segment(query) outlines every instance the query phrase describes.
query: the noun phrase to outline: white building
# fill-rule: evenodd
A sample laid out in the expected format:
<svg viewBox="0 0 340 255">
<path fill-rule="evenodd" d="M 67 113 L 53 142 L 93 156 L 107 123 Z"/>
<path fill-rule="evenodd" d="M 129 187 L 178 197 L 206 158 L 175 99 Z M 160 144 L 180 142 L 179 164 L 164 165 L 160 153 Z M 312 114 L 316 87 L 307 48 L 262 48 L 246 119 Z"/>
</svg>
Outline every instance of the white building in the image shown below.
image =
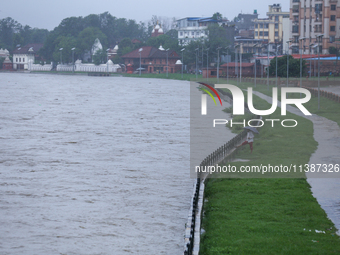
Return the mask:
<svg viewBox="0 0 340 255">
<path fill-rule="evenodd" d="M 29 68 L 29 63 L 34 63 L 38 52 L 43 46 L 43 44 L 28 44 L 24 46 L 16 48 L 13 52 L 13 69 L 22 70 L 28 70 Z"/>
<path fill-rule="evenodd" d="M 207 29 L 209 24 L 215 23 L 221 25 L 227 21 L 223 20 L 220 21 L 210 18 L 186 17 L 188 18 L 186 18 L 181 19 L 177 20 L 177 24 L 178 38 L 179 42 L 181 45 L 185 45 L 189 44 L 191 40 L 197 40 L 207 38 L 208 34 L 208 33 Z"/>
<path fill-rule="evenodd" d="M 7 58 L 5 57 L 9 57 L 9 51 L 6 49 L 2 49 L 1 47 L 0 52 L 0 57 Z"/>
</svg>

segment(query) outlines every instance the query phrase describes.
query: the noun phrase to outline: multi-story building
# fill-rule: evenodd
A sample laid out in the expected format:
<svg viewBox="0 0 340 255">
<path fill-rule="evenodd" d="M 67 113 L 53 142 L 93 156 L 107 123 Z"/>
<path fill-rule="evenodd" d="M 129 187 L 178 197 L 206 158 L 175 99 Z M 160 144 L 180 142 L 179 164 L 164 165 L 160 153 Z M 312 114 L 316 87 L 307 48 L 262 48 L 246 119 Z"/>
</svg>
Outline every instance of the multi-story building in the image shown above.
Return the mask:
<svg viewBox="0 0 340 255">
<path fill-rule="evenodd" d="M 254 39 L 261 39 L 265 41 L 270 44 L 270 51 L 275 51 L 274 44 L 278 44 L 282 45 L 284 34 L 285 33 L 289 34 L 289 31 L 284 31 L 284 23 L 285 19 L 289 20 L 289 12 L 283 12 L 280 4 L 269 5 L 269 10 L 266 14 L 268 18 L 260 19 L 255 20 L 255 32 Z"/>
<path fill-rule="evenodd" d="M 39 59 L 38 52 L 43 46 L 43 44 L 28 44 L 24 46 L 16 48 L 13 52 L 13 68 L 15 69 L 22 70 L 26 70 L 30 67 L 29 66 L 30 63 L 34 64 L 35 61 L 38 57 Z"/>
<path fill-rule="evenodd" d="M 185 45 L 189 44 L 191 40 L 197 40 L 207 38 L 208 34 L 208 33 L 207 29 L 209 24 L 214 24 L 225 25 L 227 21 L 225 20 L 216 20 L 212 18 L 187 17 L 182 19 L 177 20 L 178 40 L 181 45 Z"/>
<path fill-rule="evenodd" d="M 300 48 L 304 54 L 317 53 L 317 45 L 319 45 L 320 53 L 327 54 L 329 53 L 329 46 L 337 47 L 337 43 L 334 42 L 340 39 L 340 1 L 336 0 L 290 0 L 290 9 L 291 33 L 291 53 L 298 53 Z M 316 48 L 310 47 L 315 44 Z M 322 35 L 322 38 L 317 36 Z M 304 40 L 298 40 L 305 38 Z"/>
</svg>

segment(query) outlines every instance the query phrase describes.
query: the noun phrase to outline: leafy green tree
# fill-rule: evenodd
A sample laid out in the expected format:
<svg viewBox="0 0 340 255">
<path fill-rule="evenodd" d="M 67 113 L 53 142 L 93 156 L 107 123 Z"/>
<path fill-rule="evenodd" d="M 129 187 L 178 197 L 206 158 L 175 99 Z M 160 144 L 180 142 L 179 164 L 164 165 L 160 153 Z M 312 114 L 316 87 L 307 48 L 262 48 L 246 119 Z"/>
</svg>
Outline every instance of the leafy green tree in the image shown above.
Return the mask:
<svg viewBox="0 0 340 255">
<path fill-rule="evenodd" d="M 62 62 L 65 63 L 71 63 L 72 61 L 72 51 L 71 49 L 75 47 L 76 44 L 77 46 L 77 41 L 75 37 L 71 36 L 59 36 L 56 40 L 57 43 L 54 49 L 53 56 L 53 60 L 56 62 L 60 62 L 60 56 L 62 53 Z M 74 57 L 76 61 L 78 55 L 82 54 L 80 50 L 76 48 Z M 60 48 L 63 48 L 62 52 L 60 52 Z"/>
<path fill-rule="evenodd" d="M 147 40 L 146 45 L 151 46 L 158 48 L 162 45 L 164 49 L 171 49 L 177 51 L 179 50 L 178 40 L 176 39 L 174 39 L 167 35 L 162 35 L 155 37 L 151 37 Z"/>
<path fill-rule="evenodd" d="M 213 14 L 212 18 L 216 20 L 222 20 L 222 14 L 218 12 L 217 12 Z"/>
<path fill-rule="evenodd" d="M 294 59 L 290 54 L 289 57 L 289 77 L 299 77 L 300 75 L 300 59 Z M 287 56 L 282 56 L 277 59 L 278 61 L 278 76 L 281 77 L 286 77 L 287 75 Z M 276 57 L 270 61 L 269 71 L 269 75 L 274 76 L 276 75 Z M 302 76 L 306 76 L 306 61 L 302 59 L 302 67 L 303 73 L 302 71 Z"/>
<path fill-rule="evenodd" d="M 96 38 L 98 38 L 103 46 L 107 46 L 107 38 L 105 34 L 98 28 L 94 27 L 88 27 L 83 30 L 83 31 L 79 33 L 79 35 L 77 39 L 77 43 L 78 47 L 77 47 L 82 54 L 84 54 L 87 52 L 91 51 L 91 50 Z"/>
<path fill-rule="evenodd" d="M 106 51 L 102 50 L 104 49 L 101 49 L 97 50 L 93 56 L 93 62 L 95 65 L 99 65 L 105 63 L 107 59 L 107 56 Z"/>
</svg>

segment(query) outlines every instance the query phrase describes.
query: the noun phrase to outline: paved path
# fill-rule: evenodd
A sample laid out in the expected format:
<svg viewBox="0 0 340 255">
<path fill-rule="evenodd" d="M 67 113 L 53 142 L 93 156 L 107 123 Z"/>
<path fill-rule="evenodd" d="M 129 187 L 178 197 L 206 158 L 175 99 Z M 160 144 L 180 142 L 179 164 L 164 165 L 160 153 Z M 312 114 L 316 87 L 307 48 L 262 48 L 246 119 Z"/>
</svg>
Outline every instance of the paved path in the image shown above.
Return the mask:
<svg viewBox="0 0 340 255">
<path fill-rule="evenodd" d="M 329 92 L 331 92 L 340 96 L 340 83 L 339 86 L 322 87 L 319 89 Z"/>
<path fill-rule="evenodd" d="M 323 117 L 314 114 L 311 116 L 306 116 L 298 109 L 288 105 L 286 110 L 299 116 L 305 117 L 313 122 L 314 132 L 314 138 L 318 143 L 317 150 L 312 155 L 308 164 L 340 164 L 340 129 L 337 123 Z M 318 201 L 321 206 L 325 211 L 330 219 L 334 222 L 338 230 L 338 234 L 340 234 L 340 173 L 309 173 L 307 176 L 307 180 L 312 188 L 313 195 Z M 272 103 L 272 98 L 261 93 L 257 92 L 252 92 L 256 95 L 270 103 Z M 281 107 L 280 101 L 277 106 Z"/>
</svg>

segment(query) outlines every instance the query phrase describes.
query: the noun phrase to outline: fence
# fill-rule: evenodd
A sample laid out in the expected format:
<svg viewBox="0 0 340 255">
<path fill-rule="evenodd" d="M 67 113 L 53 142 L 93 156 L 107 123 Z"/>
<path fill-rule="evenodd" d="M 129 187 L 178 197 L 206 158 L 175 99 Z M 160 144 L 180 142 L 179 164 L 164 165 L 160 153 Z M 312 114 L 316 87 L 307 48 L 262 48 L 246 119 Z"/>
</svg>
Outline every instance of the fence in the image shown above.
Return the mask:
<svg viewBox="0 0 340 255">
<path fill-rule="evenodd" d="M 121 66 L 117 64 L 112 64 L 114 63 L 110 60 L 105 64 L 98 65 L 92 64 L 83 64 L 81 60 L 77 60 L 75 63 L 74 67 L 74 71 L 81 72 L 108 72 L 113 73 L 118 72 L 121 70 Z M 72 72 L 73 70 L 73 66 L 72 64 L 66 65 L 62 65 L 58 64 L 56 70 L 59 71 Z"/>
<path fill-rule="evenodd" d="M 340 96 L 336 94 L 329 92 L 321 90 L 320 91 L 320 96 L 326 97 L 327 98 L 338 103 L 340 103 Z M 308 89 L 311 93 L 312 95 L 317 96 L 318 96 L 318 89 L 314 88 L 306 87 L 303 86 L 303 88 Z"/>
<path fill-rule="evenodd" d="M 188 218 L 186 225 L 185 238 L 184 255 L 199 255 L 200 236 L 202 215 L 201 216 L 203 205 L 204 191 L 206 175 L 198 173 L 197 179 L 194 185 L 194 190 L 191 202 Z M 219 163 L 227 158 L 232 156 L 233 152 L 236 150 L 236 146 L 240 144 L 247 136 L 247 131 L 245 130 L 213 152 L 209 155 L 201 162 L 200 167 L 206 167 L 214 165 Z M 227 97 L 232 101 L 232 94 L 231 94 L 220 89 L 216 89 L 218 92 Z M 261 117 L 257 116 L 253 118 L 259 119 Z M 246 106 L 247 111 L 249 111 L 248 107 Z"/>
<path fill-rule="evenodd" d="M 44 64 L 46 65 L 34 64 L 30 63 L 28 66 L 28 70 L 31 71 L 51 71 L 53 66 L 52 64 Z"/>
</svg>

